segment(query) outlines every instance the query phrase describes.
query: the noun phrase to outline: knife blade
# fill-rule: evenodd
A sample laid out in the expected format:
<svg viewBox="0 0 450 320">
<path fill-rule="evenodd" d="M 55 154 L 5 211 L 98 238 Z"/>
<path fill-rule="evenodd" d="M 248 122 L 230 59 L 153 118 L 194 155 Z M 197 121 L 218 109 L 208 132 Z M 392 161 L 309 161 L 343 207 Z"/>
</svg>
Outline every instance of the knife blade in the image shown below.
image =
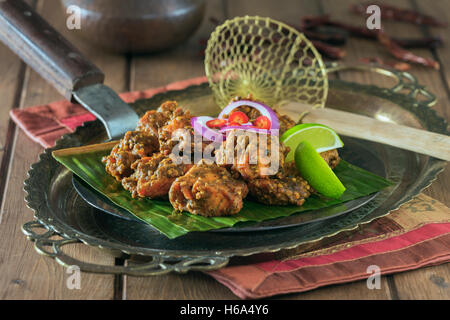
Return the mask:
<svg viewBox="0 0 450 320">
<path fill-rule="evenodd" d="M 95 115 L 104 125 L 110 140 L 114 140 L 119 139 L 123 136 L 125 132 L 135 130 L 139 117 L 130 106 L 126 103 L 109 87 L 103 84 L 97 84 L 81 88 L 73 92 L 73 97 L 85 108 Z"/>
<path fill-rule="evenodd" d="M 290 102 L 284 104 L 281 111 L 294 119 L 301 114 L 305 115 L 301 119 L 302 123 L 320 123 L 334 129 L 338 134 L 381 143 L 448 161 L 450 161 L 450 136 L 388 122 L 362 115 L 330 108 L 312 108 L 311 106 L 297 102 Z"/>
<path fill-rule="evenodd" d="M 21 0 L 1 0 L 0 5 L 0 40 L 51 84 L 70 101 L 76 101 L 95 115 L 104 125 L 110 140 L 119 138 L 127 131 L 132 130 L 136 127 L 139 117 L 131 107 L 126 103 L 110 88 L 103 84 L 104 75 L 99 68 L 92 63 L 77 49 L 42 18 L 27 4 Z"/>
</svg>

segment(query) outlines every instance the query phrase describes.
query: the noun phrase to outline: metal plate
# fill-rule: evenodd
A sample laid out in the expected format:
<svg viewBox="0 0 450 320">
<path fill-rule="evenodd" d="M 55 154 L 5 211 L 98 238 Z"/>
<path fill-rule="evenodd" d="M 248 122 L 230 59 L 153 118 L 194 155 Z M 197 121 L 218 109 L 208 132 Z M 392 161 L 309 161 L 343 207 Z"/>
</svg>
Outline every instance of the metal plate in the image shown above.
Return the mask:
<svg viewBox="0 0 450 320">
<path fill-rule="evenodd" d="M 106 133 L 100 122 L 95 120 L 59 140 L 55 148 L 46 150 L 40 157 L 40 161 L 32 165 L 25 188 L 28 194 L 26 198 L 29 207 L 34 210 L 36 220 L 23 225 L 23 230 L 34 241 L 39 252 L 53 257 L 63 265 L 78 264 L 82 270 L 90 272 L 121 273 L 136 275 L 151 275 L 177 271 L 214 269 L 227 265 L 229 257 L 247 255 L 295 247 L 301 244 L 315 241 L 348 230 L 387 214 L 419 193 L 433 181 L 445 165 L 444 161 L 376 143 L 366 142 L 359 143 L 369 150 L 382 162 L 386 177 L 396 184 L 380 192 L 368 203 L 355 210 L 333 218 L 288 228 L 268 230 L 261 232 L 193 232 L 181 237 L 170 240 L 147 225 L 105 214 L 87 204 L 72 187 L 72 174 L 52 158 L 51 150 L 77 146 L 106 140 Z M 326 106 L 375 117 L 380 114 L 391 121 L 448 135 L 446 122 L 429 107 L 434 100 L 409 74 L 389 72 L 400 81 L 396 87 L 387 89 L 330 79 L 330 90 Z M 149 256 L 151 261 L 146 264 L 137 266 L 99 266 L 78 261 L 65 255 L 60 247 L 73 242 L 79 242 L 120 253 Z M 205 84 L 178 91 L 172 91 L 157 95 L 150 99 L 138 101 L 131 106 L 140 114 L 157 107 L 165 100 L 176 100 L 197 114 L 212 114 L 216 112 L 209 87 Z M 366 160 L 365 153 L 356 150 L 350 161 L 363 167 Z M 37 226 L 47 228 L 47 233 L 41 234 L 34 231 Z M 423 94 L 428 100 L 415 98 L 418 93 Z M 56 233 L 63 239 L 52 239 Z M 410 90 L 407 94 L 399 93 L 400 90 Z M 407 85 L 401 78 L 408 78 Z"/>
<path fill-rule="evenodd" d="M 72 175 L 72 181 L 73 187 L 83 200 L 93 207 L 103 212 L 128 221 L 134 221 L 138 222 L 145 223 L 126 210 L 116 205 L 106 197 L 102 194 L 94 189 L 76 175 Z"/>
<path fill-rule="evenodd" d="M 298 213 L 285 217 L 258 222 L 251 222 L 239 223 L 230 228 L 212 230 L 209 232 L 247 232 L 252 231 L 257 232 L 281 228 L 287 228 L 320 221 L 336 217 L 357 209 L 366 204 L 375 197 L 379 193 L 375 193 L 368 196 L 358 198 L 347 202 L 322 209 Z M 365 145 L 354 139 L 343 137 L 345 147 L 339 150 L 341 157 L 354 164 L 380 176 L 386 177 L 386 171 L 382 160 Z M 95 208 L 105 213 L 130 221 L 130 220 L 145 223 L 124 209 L 114 203 L 91 187 L 81 179 L 74 175 L 72 181 L 74 188 L 83 200 Z"/>
</svg>

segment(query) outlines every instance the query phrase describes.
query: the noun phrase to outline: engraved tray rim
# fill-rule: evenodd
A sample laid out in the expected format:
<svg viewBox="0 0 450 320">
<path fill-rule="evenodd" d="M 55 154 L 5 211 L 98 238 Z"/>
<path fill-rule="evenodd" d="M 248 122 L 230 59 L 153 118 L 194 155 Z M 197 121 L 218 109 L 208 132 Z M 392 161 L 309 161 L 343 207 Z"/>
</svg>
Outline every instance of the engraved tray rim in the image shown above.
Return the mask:
<svg viewBox="0 0 450 320">
<path fill-rule="evenodd" d="M 55 147 L 45 150 L 39 157 L 39 161 L 33 164 L 28 172 L 29 178 L 24 182 L 27 195 L 25 199 L 28 207 L 34 211 L 34 216 L 36 220 L 25 223 L 22 228 L 23 232 L 33 241 L 38 252 L 53 257 L 61 264 L 67 266 L 76 262 L 81 265 L 81 270 L 89 272 L 112 273 L 123 273 L 133 275 L 150 275 L 166 273 L 172 271 L 184 272 L 188 270 L 208 270 L 220 268 L 227 264 L 230 257 L 235 256 L 245 256 L 263 252 L 273 252 L 294 247 L 307 242 L 313 242 L 336 234 L 343 231 L 348 231 L 356 228 L 360 225 L 386 215 L 414 197 L 431 184 L 445 167 L 446 162 L 432 157 L 427 158 L 423 180 L 418 182 L 412 190 L 396 201 L 396 203 L 385 212 L 365 221 L 359 221 L 345 228 L 310 241 L 292 241 L 288 243 L 273 245 L 268 244 L 262 248 L 245 250 L 241 249 L 237 252 L 225 252 L 217 251 L 206 254 L 202 251 L 194 252 L 142 248 L 104 240 L 81 234 L 58 218 L 54 219 L 51 208 L 47 204 L 47 188 L 43 188 L 43 181 L 51 182 L 49 178 L 43 180 L 43 174 L 49 174 L 49 162 L 55 161 L 53 165 L 61 166 L 50 156 L 53 150 L 77 145 L 79 136 L 81 140 L 84 134 L 101 127 L 100 120 L 95 120 L 77 128 L 75 132 L 64 136 L 57 142 Z M 449 135 L 446 121 L 437 115 L 430 107 L 435 101 L 434 95 L 428 93 L 423 86 L 418 85 L 414 78 L 409 73 L 371 67 L 368 71 L 383 72 L 388 72 L 395 76 L 399 82 L 395 88 L 384 88 L 340 80 L 329 80 L 337 88 L 341 87 L 347 90 L 358 90 L 367 94 L 396 101 L 398 105 L 418 117 L 422 126 L 431 131 Z M 65 255 L 61 249 L 63 245 L 76 242 L 127 254 L 151 256 L 153 261 L 145 268 L 138 269 L 101 266 L 82 263 Z M 182 90 L 176 90 L 160 93 L 147 100 L 157 101 L 167 99 L 175 93 L 182 91 L 188 94 L 200 89 L 204 91 L 207 84 L 189 86 Z M 172 267 L 163 263 L 162 258 L 167 260 L 182 259 Z M 416 97 L 419 92 L 427 93 L 428 101 L 420 101 Z M 45 228 L 47 232 L 39 234 L 34 231 L 35 228 Z M 403 89 L 409 89 L 411 93 L 405 94 L 398 92 Z M 49 239 L 58 234 L 63 239 L 55 240 Z M 131 105 L 136 106 L 144 100 L 139 100 Z M 54 167 L 50 173 L 54 174 L 58 170 Z M 401 77 L 406 77 L 409 82 L 403 82 Z M 50 246 L 51 250 L 46 249 Z"/>
</svg>

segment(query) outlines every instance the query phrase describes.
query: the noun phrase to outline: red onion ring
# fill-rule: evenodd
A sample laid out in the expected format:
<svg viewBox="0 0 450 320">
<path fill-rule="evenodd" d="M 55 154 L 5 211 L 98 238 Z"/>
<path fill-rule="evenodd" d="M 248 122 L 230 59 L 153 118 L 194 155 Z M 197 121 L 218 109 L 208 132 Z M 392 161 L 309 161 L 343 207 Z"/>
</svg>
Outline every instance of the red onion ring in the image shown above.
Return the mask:
<svg viewBox="0 0 450 320">
<path fill-rule="evenodd" d="M 206 122 L 210 120 L 217 119 L 207 116 L 202 116 L 198 117 L 192 117 L 191 120 L 191 124 L 193 128 L 196 133 L 201 135 L 206 138 L 206 139 L 211 141 L 220 142 L 224 140 L 225 138 L 223 134 L 218 131 L 215 130 L 210 128 L 206 125 Z"/>
<path fill-rule="evenodd" d="M 225 133 L 232 130 L 246 130 L 250 132 L 253 132 L 265 134 L 278 135 L 279 133 L 279 129 L 263 129 L 254 127 L 252 126 L 244 125 L 242 126 L 227 126 L 223 127 L 219 130 L 221 133 Z"/>
<path fill-rule="evenodd" d="M 229 114 L 236 108 L 242 106 L 249 106 L 254 108 L 258 110 L 261 114 L 261 115 L 265 116 L 269 118 L 271 122 L 271 129 L 280 129 L 280 124 L 277 116 L 273 109 L 262 103 L 249 100 L 238 100 L 240 101 L 233 102 L 226 106 L 220 113 L 218 117 L 219 119 L 223 119 L 225 115 Z M 267 129 L 262 129 L 265 130 Z"/>
</svg>

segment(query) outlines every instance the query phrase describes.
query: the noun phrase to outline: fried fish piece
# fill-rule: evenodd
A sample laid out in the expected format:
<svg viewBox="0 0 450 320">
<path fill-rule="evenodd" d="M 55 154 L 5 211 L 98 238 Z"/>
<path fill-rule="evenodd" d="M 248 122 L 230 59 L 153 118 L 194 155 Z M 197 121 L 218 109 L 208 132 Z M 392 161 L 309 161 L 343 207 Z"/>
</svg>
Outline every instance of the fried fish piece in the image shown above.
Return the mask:
<svg viewBox="0 0 450 320">
<path fill-rule="evenodd" d="M 337 149 L 332 149 L 334 150 L 331 150 L 320 153 L 321 157 L 327 162 L 329 166 L 333 169 L 338 165 L 341 159 L 340 158 Z"/>
<path fill-rule="evenodd" d="M 140 131 L 144 131 L 152 134 L 158 136 L 160 128 L 168 125 L 171 120 L 189 113 L 181 108 L 176 101 L 167 101 L 162 103 L 157 110 L 150 110 L 145 113 L 140 119 L 137 126 L 136 130 Z"/>
<path fill-rule="evenodd" d="M 157 137 L 159 128 L 163 127 L 169 120 L 169 118 L 166 114 L 159 112 L 155 110 L 148 110 L 140 119 L 137 126 L 136 130 L 139 131 L 143 131 L 152 134 Z"/>
<path fill-rule="evenodd" d="M 279 122 L 280 124 L 279 135 L 281 136 L 284 132 L 293 127 L 296 125 L 296 122 L 288 116 L 286 115 L 282 115 L 276 110 L 274 110 L 278 117 Z"/>
<path fill-rule="evenodd" d="M 167 155 L 171 153 L 173 148 L 180 142 L 174 137 L 177 130 L 182 129 L 186 130 L 186 133 L 193 137 L 193 129 L 190 121 L 192 117 L 189 111 L 182 109 L 184 108 L 179 107 L 177 101 L 166 101 L 156 110 L 147 111 L 143 117 L 139 121 L 137 128 L 138 131 L 145 131 L 158 137 L 160 146 L 160 151 Z M 184 137 L 180 133 L 178 136 Z"/>
<path fill-rule="evenodd" d="M 246 181 L 259 178 L 264 178 L 277 175 L 279 171 L 284 165 L 284 160 L 290 149 L 280 142 L 278 136 L 268 135 L 264 133 L 257 133 L 253 132 L 245 133 L 241 130 L 233 130 L 228 132 L 227 138 L 216 152 L 216 162 L 232 171 L 234 177 L 240 176 Z"/>
<path fill-rule="evenodd" d="M 170 100 L 161 104 L 157 110 L 157 112 L 163 113 L 169 120 L 185 114 L 189 113 L 189 111 L 185 110 L 179 106 L 177 102 L 175 101 L 170 101 Z"/>
<path fill-rule="evenodd" d="M 161 153 L 157 153 L 152 156 L 142 158 L 134 162 L 130 168 L 135 171 L 131 176 L 122 180 L 122 184 L 125 189 L 131 192 L 133 198 L 141 197 L 158 198 L 167 196 L 171 186 L 175 179 L 185 174 L 189 170 L 192 165 L 188 164 L 176 164 L 168 157 Z"/>
<path fill-rule="evenodd" d="M 132 165 L 137 159 L 151 155 L 159 150 L 159 142 L 156 136 L 144 132 L 136 131 L 128 131 L 116 146 L 115 145 L 110 154 L 101 160 L 105 163 L 105 170 L 119 181 L 123 178 L 131 175 L 133 171 L 131 167 Z"/>
<path fill-rule="evenodd" d="M 252 196 L 259 202 L 270 205 L 290 205 L 302 206 L 311 193 L 311 188 L 307 182 L 300 176 L 296 177 L 289 177 L 269 179 L 255 179 L 248 182 L 249 191 Z"/>
<path fill-rule="evenodd" d="M 256 200 L 271 205 L 302 205 L 307 197 L 314 191 L 300 175 L 293 162 L 287 163 L 284 159 L 290 149 L 279 142 L 279 136 L 257 133 L 254 138 L 238 134 L 241 130 L 232 130 L 215 155 L 217 164 L 202 161 L 195 165 L 185 163 L 178 163 L 169 155 L 177 144 L 184 146 L 191 152 L 183 156 L 183 160 L 193 160 L 193 151 L 204 152 L 207 146 L 213 146 L 209 141 L 196 145 L 192 126 L 190 113 L 179 107 L 176 101 L 166 101 L 156 110 L 148 111 L 140 120 L 136 130 L 127 132 L 124 137 L 103 160 L 106 165 L 106 171 L 120 181 L 125 189 L 130 191 L 134 198 L 144 197 L 157 198 L 169 196 L 169 200 L 175 209 L 188 211 L 194 214 L 209 216 L 234 215 L 242 209 L 244 199 L 249 192 Z M 340 159 L 336 149 L 320 154 L 333 169 L 339 163 Z M 293 119 L 278 114 L 282 132 L 295 125 Z M 243 105 L 239 110 L 243 111 L 252 119 L 257 118 L 260 111 Z M 174 134 L 179 129 L 184 129 L 185 135 L 184 139 L 175 139 Z M 227 162 L 230 152 L 233 156 L 231 163 Z M 252 155 L 257 155 L 256 160 Z"/>
<path fill-rule="evenodd" d="M 188 134 L 191 142 L 193 140 L 193 136 L 194 132 L 190 121 L 192 116 L 188 112 L 181 115 L 175 117 L 167 122 L 167 124 L 160 128 L 159 127 L 158 133 L 160 145 L 160 151 L 167 155 L 171 153 L 174 147 L 180 142 L 175 136 L 177 135 L 182 141 Z"/>
<path fill-rule="evenodd" d="M 296 166 L 294 161 L 285 163 L 276 176 L 263 178 L 252 179 L 248 181 L 249 193 L 253 197 L 258 201 L 270 205 L 294 205 L 299 206 L 303 205 L 305 201 L 315 190 L 309 185 L 307 181 L 302 178 Z M 340 159 L 337 150 L 335 149 L 320 154 L 332 169 L 339 163 Z"/>
<path fill-rule="evenodd" d="M 270 178 L 261 178 L 253 179 L 248 181 L 249 193 L 258 201 L 270 205 L 294 205 L 301 206 L 310 195 L 312 191 L 312 189 L 305 179 L 303 179 L 295 166 L 295 162 L 287 162 L 281 169 L 278 175 Z"/>
<path fill-rule="evenodd" d="M 209 164 L 202 161 L 198 164 L 193 166 L 184 176 L 177 178 L 170 188 L 169 199 L 173 207 L 177 210 L 182 211 L 184 210 L 197 215 L 208 216 L 214 216 L 233 215 L 239 212 L 243 206 L 243 199 L 247 196 L 248 190 L 246 183 L 241 180 L 234 179 L 226 169 L 215 164 Z"/>
</svg>

